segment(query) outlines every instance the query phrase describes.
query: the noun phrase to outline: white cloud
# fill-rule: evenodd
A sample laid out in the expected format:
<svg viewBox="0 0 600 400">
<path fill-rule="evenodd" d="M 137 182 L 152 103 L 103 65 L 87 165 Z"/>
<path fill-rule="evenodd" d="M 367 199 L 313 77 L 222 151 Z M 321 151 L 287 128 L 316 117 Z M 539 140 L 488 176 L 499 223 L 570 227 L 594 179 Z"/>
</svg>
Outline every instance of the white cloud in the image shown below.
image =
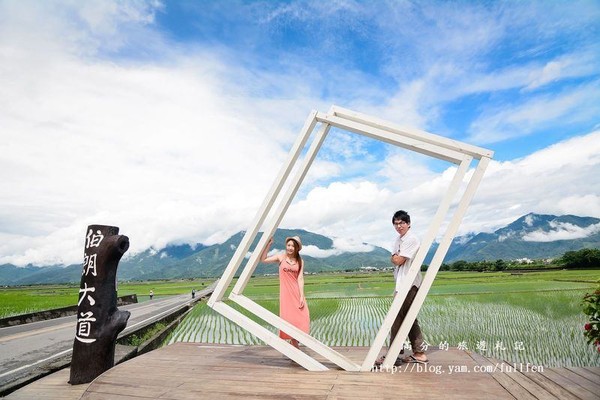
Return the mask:
<svg viewBox="0 0 600 400">
<path fill-rule="evenodd" d="M 563 70 L 565 66 L 563 63 L 556 61 L 551 61 L 545 65 L 540 74 L 532 79 L 532 82 L 528 85 L 528 89 L 536 88 L 547 83 L 554 81 L 560 78 Z"/>
<path fill-rule="evenodd" d="M 492 109 L 488 109 L 473 122 L 469 128 L 470 135 L 466 141 L 486 144 L 498 142 L 513 138 L 526 136 L 543 129 L 550 129 L 556 126 L 564 126 L 588 119 L 592 115 L 597 115 L 600 111 L 600 87 L 597 82 L 564 92 L 559 95 L 541 95 L 519 104 L 502 104 Z"/>
<path fill-rule="evenodd" d="M 42 2 L 20 2 L 4 1 L 0 2 L 0 42 L 3 46 L 3 52 L 8 52 L 13 56 L 37 58 L 42 62 L 48 57 L 68 54 L 72 56 L 88 57 L 105 52 L 117 52 L 126 46 L 131 50 L 137 47 L 148 48 L 152 42 L 161 43 L 160 37 L 148 27 L 154 20 L 156 12 L 163 8 L 157 0 L 135 0 L 124 3 L 116 0 L 91 0 L 83 2 L 70 0 L 64 1 L 49 0 Z M 57 61 L 50 58 L 50 62 Z"/>
<path fill-rule="evenodd" d="M 600 216 L 600 195 L 593 193 L 594 188 L 587 193 L 566 195 L 558 200 L 555 206 L 557 214 L 570 214 L 584 216 L 590 215 L 591 216 Z"/>
<path fill-rule="evenodd" d="M 157 1 L 0 2 L 0 179 L 5 189 L 0 194 L 0 262 L 45 264 L 81 262 L 85 226 L 93 223 L 116 224 L 131 240 L 130 253 L 171 243 L 220 243 L 236 232 L 247 229 L 311 108 L 326 111 L 332 102 L 402 124 L 425 128 L 443 116 L 445 104 L 469 94 L 519 88 L 533 97 L 510 104 L 483 104 L 481 117 L 472 124 L 471 139 L 486 143 L 529 133 L 557 122 L 569 122 L 598 116 L 600 100 L 597 82 L 562 91 L 560 98 L 537 92 L 558 80 L 589 75 L 598 62 L 592 48 L 539 62 L 509 63 L 503 68 L 493 68 L 483 58 L 513 27 L 532 26 L 523 39 L 537 40 L 548 20 L 565 29 L 574 29 L 559 17 L 565 12 L 577 14 L 574 6 L 552 7 L 549 13 L 539 16 L 535 6 L 523 5 L 500 12 L 494 7 L 476 6 L 465 10 L 441 3 L 419 9 L 408 3 L 391 3 L 384 19 L 380 8 L 358 2 L 310 2 L 309 10 L 325 9 L 326 33 L 336 33 L 342 16 L 357 33 L 377 27 L 376 35 L 367 37 L 388 54 L 381 71 L 356 69 L 335 59 L 322 65 L 318 60 L 343 41 L 319 31 L 322 19 L 310 24 L 316 36 L 328 38 L 309 55 L 282 53 L 284 70 L 275 68 L 249 69 L 233 61 L 239 54 L 199 45 L 170 42 L 152 23 L 162 7 Z M 319 159 L 308 176 L 301 197 L 294 202 L 283 222 L 286 227 L 302 228 L 340 238 L 336 245 L 344 249 L 344 237 L 357 249 L 362 241 L 388 247 L 395 234 L 389 221 L 394 211 L 403 207 L 412 214 L 414 231 L 423 234 L 456 168 L 435 173 L 424 159 L 393 150 L 379 159 L 369 153 L 366 142 L 340 137 L 330 143 L 332 153 L 352 161 L 347 168 L 336 157 Z M 492 162 L 459 233 L 497 228 L 529 212 L 600 216 L 598 175 L 600 132 L 594 132 L 558 144 L 519 160 Z M 315 17 L 294 4 L 279 9 L 261 22 Z M 585 18 L 594 22 L 596 8 L 584 2 Z"/>
<path fill-rule="evenodd" d="M 364 243 L 363 243 L 351 238 L 334 238 L 332 248 L 330 249 L 322 249 L 313 245 L 307 245 L 303 247 L 302 254 L 317 258 L 324 258 L 337 255 L 344 253 L 367 253 L 374 250 L 374 246 Z"/>
<path fill-rule="evenodd" d="M 588 134 L 560 142 L 523 158 L 508 162 L 500 162 L 492 161 L 477 192 L 461 227 L 461 232 L 491 231 L 505 225 L 530 212 L 557 215 L 571 214 L 585 216 L 600 217 L 600 203 L 597 198 L 600 191 L 600 182 L 597 178 L 600 168 L 600 130 Z"/>
<path fill-rule="evenodd" d="M 325 258 L 342 254 L 343 253 L 357 253 L 370 252 L 374 250 L 374 246 L 369 244 L 360 242 L 354 238 L 333 238 L 333 243 L 331 248 L 327 249 L 322 249 L 314 245 L 304 245 L 300 254 L 316 258 Z M 280 253 L 285 252 L 285 249 L 272 248 L 267 255 L 270 256 Z"/>
<path fill-rule="evenodd" d="M 595 55 L 597 48 L 591 49 L 576 49 L 564 55 L 560 55 L 540 64 L 538 60 L 491 70 L 485 70 L 480 67 L 474 70 L 468 70 L 458 66 L 452 70 L 453 74 L 445 74 L 446 80 L 453 79 L 455 83 L 445 82 L 451 89 L 443 95 L 449 99 L 471 94 L 502 91 L 512 89 L 517 89 L 529 92 L 543 87 L 551 83 L 567 79 L 589 77 L 595 77 L 599 61 Z"/>
<path fill-rule="evenodd" d="M 529 234 L 523 236 L 523 240 L 534 242 L 550 242 L 562 240 L 571 240 L 584 238 L 597 233 L 600 232 L 600 223 L 591 225 L 585 228 L 566 223 L 555 223 L 549 223 L 552 229 L 549 231 L 540 230 L 528 233 Z"/>
<path fill-rule="evenodd" d="M 0 178 L 7 189 L 0 192 L 0 221 L 3 243 L 0 249 L 0 263 L 26 264 L 73 263 L 81 261 L 83 235 L 88 224 L 116 224 L 131 240 L 130 254 L 151 247 L 161 248 L 170 242 L 212 243 L 222 241 L 247 226 L 280 168 L 285 155 L 313 104 L 302 97 L 280 101 L 254 96 L 248 87 L 232 85 L 231 75 L 253 87 L 262 77 L 226 65 L 216 56 L 203 52 L 182 54 L 165 48 L 173 57 L 168 64 L 154 63 L 139 64 L 80 58 L 72 48 L 66 45 L 40 55 L 30 51 L 15 50 L 23 29 L 9 30 L 5 25 L 0 45 L 0 85 L 3 89 L 0 98 Z M 52 30 L 30 39 L 33 47 L 36 41 L 51 41 L 56 33 Z M 301 86 L 300 80 L 288 76 L 285 90 Z M 43 15 L 32 15 L 30 24 L 39 23 Z M 132 4 L 113 3 L 114 7 L 130 8 Z M 33 14 L 25 7 L 17 11 Z"/>
<path fill-rule="evenodd" d="M 285 143 L 270 134 L 284 131 L 286 122 L 263 131 L 254 119 L 257 113 L 248 105 L 230 107 L 226 102 L 226 93 L 218 94 L 213 88 L 219 77 L 208 77 L 199 64 L 196 69 L 174 69 L 159 67 L 139 69 L 97 64 L 92 67 L 77 63 L 62 63 L 61 70 L 40 71 L 39 76 L 3 76 L 1 86 L 8 88 L 5 99 L 16 99 L 10 104 L 4 104 L 0 126 L 4 139 L 0 145 L 3 182 L 12 189 L 0 195 L 4 205 L 0 218 L 7 223 L 14 215 L 29 216 L 32 220 L 19 221 L 38 233 L 47 234 L 57 225 L 72 223 L 74 215 L 92 217 L 102 211 L 105 219 L 89 221 L 102 223 L 110 221 L 132 235 L 132 251 L 151 245 L 160 245 L 195 234 L 204 238 L 214 232 L 213 223 L 219 221 L 232 233 L 249 220 L 266 192 L 285 154 Z M 27 86 L 38 88 L 31 96 L 23 97 Z"/>
<path fill-rule="evenodd" d="M 527 216 L 524 221 L 524 223 L 528 226 L 532 226 L 532 225 L 534 222 L 535 218 L 531 215 L 527 215 Z"/>
</svg>

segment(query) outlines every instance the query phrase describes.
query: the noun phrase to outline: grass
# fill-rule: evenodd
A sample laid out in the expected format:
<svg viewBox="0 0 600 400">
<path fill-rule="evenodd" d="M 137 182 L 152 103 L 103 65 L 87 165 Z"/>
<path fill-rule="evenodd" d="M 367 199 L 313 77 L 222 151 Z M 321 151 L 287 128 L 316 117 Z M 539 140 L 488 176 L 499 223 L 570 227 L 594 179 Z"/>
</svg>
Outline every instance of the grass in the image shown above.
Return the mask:
<svg viewBox="0 0 600 400">
<path fill-rule="evenodd" d="M 36 285 L 32 286 L 0 288 L 0 319 L 12 316 L 76 305 L 78 300 L 79 290 L 79 285 Z M 118 284 L 118 296 L 137 294 L 139 302 L 149 300 L 149 291 L 154 290 L 155 298 L 160 297 L 185 293 L 191 293 L 191 289 L 202 290 L 214 280 L 208 279 L 199 279 L 197 280 L 161 281 L 143 282 L 127 282 Z"/>
<path fill-rule="evenodd" d="M 76 305 L 78 300 L 78 293 L 79 287 L 64 285 L 56 286 L 40 286 L 9 288 L 4 288 L 0 289 L 0 318 L 4 318 L 15 315 L 26 314 L 34 312 Z"/>
<path fill-rule="evenodd" d="M 574 271 L 558 271 L 536 272 L 517 274 L 498 272 L 491 273 L 469 272 L 439 272 L 428 295 L 452 295 L 487 293 L 514 293 L 536 291 L 575 290 L 586 290 L 595 286 L 600 280 L 600 272 L 596 270 L 578 270 Z M 305 292 L 307 297 L 313 298 L 389 296 L 395 288 L 391 272 L 374 273 L 334 274 L 310 275 L 305 277 Z M 278 298 L 279 289 L 277 277 L 256 277 L 251 280 L 248 286 L 243 294 L 255 300 Z"/>
<path fill-rule="evenodd" d="M 158 322 L 153 325 L 151 329 L 146 330 L 142 335 L 138 335 L 134 334 L 127 337 L 123 344 L 131 346 L 138 346 L 148 340 L 161 331 L 167 327 L 167 324 L 163 322 Z"/>
</svg>

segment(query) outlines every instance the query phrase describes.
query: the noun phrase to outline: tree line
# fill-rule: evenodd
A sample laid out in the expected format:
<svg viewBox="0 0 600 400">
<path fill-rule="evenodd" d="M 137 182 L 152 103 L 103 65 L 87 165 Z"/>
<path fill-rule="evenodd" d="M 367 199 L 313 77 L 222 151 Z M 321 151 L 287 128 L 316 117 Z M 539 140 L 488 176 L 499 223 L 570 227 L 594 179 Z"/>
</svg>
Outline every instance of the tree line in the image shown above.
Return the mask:
<svg viewBox="0 0 600 400">
<path fill-rule="evenodd" d="M 445 271 L 476 271 L 480 272 L 487 271 L 493 271 L 543 269 L 600 269 L 600 249 L 586 248 L 575 251 L 568 251 L 558 258 L 550 259 L 531 260 L 527 259 L 511 260 L 508 261 L 500 259 L 493 261 L 489 260 L 469 262 L 462 260 L 456 261 L 452 263 L 443 263 L 440 270 Z M 424 265 L 422 270 L 426 270 L 428 266 Z"/>
</svg>

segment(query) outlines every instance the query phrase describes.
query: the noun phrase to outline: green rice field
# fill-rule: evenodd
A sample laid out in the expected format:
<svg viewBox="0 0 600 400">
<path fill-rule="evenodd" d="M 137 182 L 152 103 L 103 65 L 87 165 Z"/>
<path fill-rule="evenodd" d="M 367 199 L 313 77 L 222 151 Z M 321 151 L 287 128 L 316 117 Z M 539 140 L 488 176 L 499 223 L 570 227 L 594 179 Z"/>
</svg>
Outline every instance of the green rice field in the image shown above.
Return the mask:
<svg viewBox="0 0 600 400">
<path fill-rule="evenodd" d="M 36 286 L 0 288 L 0 318 L 65 307 L 77 304 L 79 293 L 79 285 L 34 285 Z M 118 296 L 137 294 L 139 302 L 148 300 L 150 290 L 154 290 L 155 298 L 186 293 L 190 293 L 192 289 L 201 290 L 210 284 L 214 280 L 203 279 L 199 280 L 160 281 L 125 283 L 118 283 Z"/>
<path fill-rule="evenodd" d="M 600 366 L 600 355 L 586 342 L 582 333 L 586 320 L 580 305 L 583 295 L 596 287 L 600 277 L 600 271 L 555 271 L 518 274 L 498 273 L 444 272 L 439 274 L 418 317 L 427 343 L 431 349 L 443 349 L 447 346 L 464 348 L 489 356 L 512 362 L 527 362 L 548 367 L 585 366 Z M 311 315 L 311 335 L 329 346 L 370 346 L 391 303 L 392 279 L 389 273 L 341 274 L 306 276 L 306 294 Z M 198 305 L 171 335 L 167 343 L 180 341 L 231 344 L 260 344 L 259 340 L 203 304 Z M 254 278 L 243 293 L 274 313 L 278 313 L 278 277 Z M 240 311 L 257 321 L 262 322 L 246 311 Z M 272 331 L 277 332 L 274 328 L 264 324 Z"/>
<path fill-rule="evenodd" d="M 600 366 L 600 355 L 585 341 L 582 331 L 586 320 L 580 306 L 583 295 L 594 290 L 600 282 L 600 270 L 556 270 L 520 273 L 439 272 L 418 318 L 427 344 L 433 349 L 460 347 L 512 362 L 527 362 L 549 367 L 570 366 Z M 391 272 L 350 273 L 307 275 L 305 279 L 305 290 L 311 315 L 311 335 L 329 346 L 370 346 L 391 303 L 391 295 L 394 285 Z M 234 344 L 258 344 L 260 341 L 211 309 L 204 303 L 199 303 L 167 340 L 166 344 L 180 341 Z M 0 317 L 62 307 L 77 304 L 78 286 L 58 285 L 0 288 Z M 200 291 L 212 281 L 194 280 L 130 283 L 119 283 L 118 295 L 137 294 L 139 302 L 147 300 L 150 289 L 159 297 L 191 292 L 192 288 Z M 243 293 L 274 313 L 278 313 L 279 284 L 277 276 L 252 278 Z M 244 309 L 240 311 L 257 321 L 263 323 Z M 275 333 L 275 329 L 264 324 Z"/>
</svg>

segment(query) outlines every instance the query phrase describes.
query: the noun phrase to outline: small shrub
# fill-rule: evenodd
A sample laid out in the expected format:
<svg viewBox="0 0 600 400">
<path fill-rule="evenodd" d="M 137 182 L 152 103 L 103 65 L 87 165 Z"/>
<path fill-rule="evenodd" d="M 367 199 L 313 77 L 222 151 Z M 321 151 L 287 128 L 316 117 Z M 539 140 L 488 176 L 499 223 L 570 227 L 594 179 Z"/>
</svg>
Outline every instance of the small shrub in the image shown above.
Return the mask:
<svg viewBox="0 0 600 400">
<path fill-rule="evenodd" d="M 584 326 L 584 334 L 589 344 L 592 344 L 600 353 L 600 287 L 593 293 L 589 293 L 584 296 L 582 306 L 583 304 L 583 312 L 588 316 L 589 320 Z"/>
<path fill-rule="evenodd" d="M 162 322 L 159 322 L 154 324 L 151 328 L 140 335 L 134 334 L 130 336 L 126 339 L 125 344 L 131 346 L 139 346 L 143 343 L 148 340 L 161 331 L 168 325 Z"/>
</svg>

